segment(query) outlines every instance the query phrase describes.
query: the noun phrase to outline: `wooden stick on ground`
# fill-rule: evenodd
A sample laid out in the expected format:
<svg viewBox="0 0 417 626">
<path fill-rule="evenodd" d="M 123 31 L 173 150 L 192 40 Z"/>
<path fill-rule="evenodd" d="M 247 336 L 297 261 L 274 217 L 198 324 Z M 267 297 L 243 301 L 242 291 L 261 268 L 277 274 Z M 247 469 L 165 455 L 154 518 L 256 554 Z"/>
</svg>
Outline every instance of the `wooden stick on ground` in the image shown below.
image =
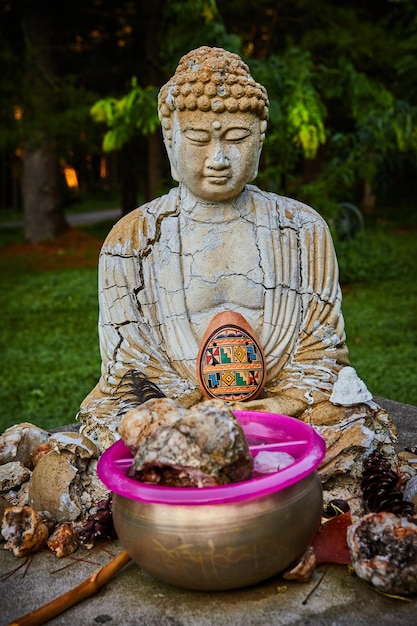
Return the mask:
<svg viewBox="0 0 417 626">
<path fill-rule="evenodd" d="M 88 579 L 84 581 L 74 588 L 43 606 L 25 615 L 10 623 L 9 626 L 40 626 L 49 620 L 59 615 L 69 608 L 94 594 L 105 584 L 123 567 L 131 560 L 127 552 L 123 551 L 107 564 L 99 569 Z"/>
</svg>

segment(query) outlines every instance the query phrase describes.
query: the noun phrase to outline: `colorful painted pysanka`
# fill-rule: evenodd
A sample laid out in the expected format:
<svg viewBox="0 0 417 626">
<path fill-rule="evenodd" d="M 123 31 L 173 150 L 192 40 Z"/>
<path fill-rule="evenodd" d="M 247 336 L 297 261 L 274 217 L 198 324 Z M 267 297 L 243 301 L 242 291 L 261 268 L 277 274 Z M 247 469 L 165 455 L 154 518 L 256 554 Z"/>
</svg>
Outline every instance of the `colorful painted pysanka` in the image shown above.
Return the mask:
<svg viewBox="0 0 417 626">
<path fill-rule="evenodd" d="M 257 398 L 265 385 L 266 371 L 264 352 L 255 333 L 243 316 L 237 313 L 226 311 L 215 316 L 211 322 L 205 334 L 201 343 L 197 361 L 197 373 L 200 386 L 205 396 L 217 398 L 226 401 L 242 401 Z"/>
</svg>

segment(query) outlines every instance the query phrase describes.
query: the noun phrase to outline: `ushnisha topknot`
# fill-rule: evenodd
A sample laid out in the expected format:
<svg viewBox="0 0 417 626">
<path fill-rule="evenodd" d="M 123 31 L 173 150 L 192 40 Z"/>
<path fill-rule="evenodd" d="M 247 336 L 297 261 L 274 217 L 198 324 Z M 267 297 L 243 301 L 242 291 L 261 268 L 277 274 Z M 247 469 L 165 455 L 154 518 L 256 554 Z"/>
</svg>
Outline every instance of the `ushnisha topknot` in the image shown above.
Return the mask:
<svg viewBox="0 0 417 626">
<path fill-rule="evenodd" d="M 237 54 L 229 52 L 221 48 L 203 46 L 184 55 L 180 60 L 175 73 L 167 83 L 160 89 L 158 97 L 158 113 L 166 140 L 171 141 L 171 116 L 173 111 L 194 110 L 199 110 L 203 112 L 212 111 L 219 113 L 226 111 L 231 112 L 251 112 L 258 116 L 263 123 L 261 133 L 265 133 L 269 109 L 269 103 L 266 89 L 254 80 L 247 65 Z"/>
</svg>

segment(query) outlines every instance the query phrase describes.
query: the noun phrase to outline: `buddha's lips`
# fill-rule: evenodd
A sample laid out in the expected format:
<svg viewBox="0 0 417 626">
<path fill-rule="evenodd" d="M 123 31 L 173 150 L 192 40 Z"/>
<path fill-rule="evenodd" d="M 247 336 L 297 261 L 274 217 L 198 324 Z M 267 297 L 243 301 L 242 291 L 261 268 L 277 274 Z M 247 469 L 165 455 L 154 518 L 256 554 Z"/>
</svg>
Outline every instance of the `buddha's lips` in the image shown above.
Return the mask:
<svg viewBox="0 0 417 626">
<path fill-rule="evenodd" d="M 224 184 L 228 182 L 228 181 L 231 177 L 231 175 L 227 174 L 218 175 L 208 174 L 210 175 L 205 175 L 204 178 L 215 184 Z"/>
</svg>

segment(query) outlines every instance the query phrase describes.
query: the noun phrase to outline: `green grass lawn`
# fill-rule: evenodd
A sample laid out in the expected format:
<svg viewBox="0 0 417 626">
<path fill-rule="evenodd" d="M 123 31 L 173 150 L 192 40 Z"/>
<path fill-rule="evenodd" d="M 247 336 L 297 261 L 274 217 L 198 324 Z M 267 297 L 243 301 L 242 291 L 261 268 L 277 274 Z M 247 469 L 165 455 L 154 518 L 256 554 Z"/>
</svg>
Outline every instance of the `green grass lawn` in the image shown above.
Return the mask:
<svg viewBox="0 0 417 626">
<path fill-rule="evenodd" d="M 18 255 L 11 259 L 0 255 L 0 304 L 1 308 L 0 347 L 2 358 L 0 381 L 0 432 L 13 424 L 29 421 L 45 428 L 55 427 L 73 422 L 83 399 L 98 380 L 100 371 L 97 331 L 97 271 L 94 266 L 44 271 L 32 266 L 24 256 Z M 416 230 L 403 230 L 374 228 L 362 234 L 352 242 L 337 245 L 344 296 L 343 307 L 351 362 L 374 395 L 417 406 L 417 259 Z M 102 240 L 111 225 L 103 224 L 84 228 L 84 232 Z M 22 240 L 22 233 L 0 231 L 0 245 Z"/>
<path fill-rule="evenodd" d="M 356 285 L 344 297 L 343 306 L 350 357 L 351 362 L 374 395 L 410 404 L 417 405 L 417 330 L 416 325 L 417 297 L 415 284 L 408 283 L 410 290 L 405 292 L 403 284 L 399 281 L 382 281 L 377 284 L 368 284 Z"/>
<path fill-rule="evenodd" d="M 339 257 L 343 295 L 343 310 L 351 363 L 374 395 L 417 406 L 417 230 L 389 229 L 367 231 L 353 242 L 336 245 Z"/>
<path fill-rule="evenodd" d="M 73 422 L 80 403 L 97 381 L 99 374 L 99 359 L 97 335 L 97 307 L 96 270 L 89 268 L 78 269 L 47 272 L 26 272 L 1 278 L 2 291 L 1 302 L 3 323 L 0 335 L 0 346 L 3 364 L 0 386 L 0 430 L 15 423 L 28 421 L 47 428 Z"/>
</svg>

